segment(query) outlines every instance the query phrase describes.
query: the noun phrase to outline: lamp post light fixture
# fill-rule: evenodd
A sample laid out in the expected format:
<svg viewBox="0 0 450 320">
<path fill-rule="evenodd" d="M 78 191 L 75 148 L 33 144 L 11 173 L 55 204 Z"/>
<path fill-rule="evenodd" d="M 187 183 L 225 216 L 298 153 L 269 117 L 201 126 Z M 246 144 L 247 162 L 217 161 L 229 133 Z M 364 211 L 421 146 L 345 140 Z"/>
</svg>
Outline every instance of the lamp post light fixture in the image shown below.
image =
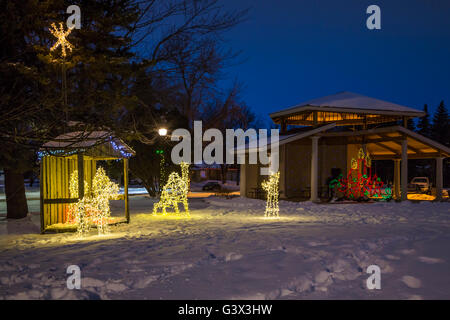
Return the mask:
<svg viewBox="0 0 450 320">
<path fill-rule="evenodd" d="M 168 131 L 167 130 L 166 128 L 160 128 L 158 131 L 158 132 L 160 136 L 166 136 Z"/>
</svg>

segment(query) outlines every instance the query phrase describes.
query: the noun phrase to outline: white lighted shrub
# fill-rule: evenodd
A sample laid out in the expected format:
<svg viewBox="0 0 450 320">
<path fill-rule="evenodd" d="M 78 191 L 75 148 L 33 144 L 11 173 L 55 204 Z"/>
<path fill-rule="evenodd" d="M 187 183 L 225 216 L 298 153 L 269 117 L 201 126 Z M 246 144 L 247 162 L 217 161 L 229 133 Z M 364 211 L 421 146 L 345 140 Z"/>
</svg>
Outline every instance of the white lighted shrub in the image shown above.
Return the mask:
<svg viewBox="0 0 450 320">
<path fill-rule="evenodd" d="M 119 191 L 119 187 L 116 183 L 112 182 L 106 174 L 103 168 L 100 166 L 97 170 L 92 182 L 91 192 L 86 192 L 88 185 L 85 180 L 85 194 L 83 198 L 71 206 L 73 218 L 73 222 L 77 225 L 77 231 L 79 235 L 83 235 L 89 232 L 91 225 L 96 225 L 99 234 L 103 234 L 109 232 L 108 223 L 111 213 L 109 203 L 109 199 L 117 199 Z M 71 174 L 70 187 L 70 192 L 78 195 L 78 174 Z"/>
</svg>

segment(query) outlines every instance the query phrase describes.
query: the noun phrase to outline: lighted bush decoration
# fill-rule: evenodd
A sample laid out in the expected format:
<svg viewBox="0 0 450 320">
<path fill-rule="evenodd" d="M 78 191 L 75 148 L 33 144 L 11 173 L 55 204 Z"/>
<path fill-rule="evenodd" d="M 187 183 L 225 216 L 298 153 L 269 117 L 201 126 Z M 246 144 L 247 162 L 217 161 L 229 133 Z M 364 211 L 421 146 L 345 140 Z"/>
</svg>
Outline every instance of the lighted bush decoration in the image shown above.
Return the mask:
<svg viewBox="0 0 450 320">
<path fill-rule="evenodd" d="M 189 190 L 190 181 L 189 180 L 189 164 L 183 162 L 180 164 L 182 173 L 181 178 L 177 172 L 173 172 L 169 175 L 167 183 L 165 184 L 161 193 L 160 201 L 154 204 L 153 210 L 153 214 L 156 215 L 161 208 L 163 216 L 167 214 L 166 208 L 173 208 L 176 214 L 180 213 L 178 206 L 179 202 L 183 204 L 185 210 L 184 214 L 189 216 L 189 212 L 187 195 Z"/>
<path fill-rule="evenodd" d="M 279 180 L 280 172 L 276 172 L 271 174 L 268 179 L 261 184 L 262 188 L 266 191 L 267 195 L 267 199 L 265 213 L 265 217 L 279 217 L 279 207 L 278 203 L 279 193 Z"/>
<path fill-rule="evenodd" d="M 68 222 L 73 223 L 77 225 L 77 231 L 79 235 L 83 235 L 89 232 L 91 225 L 96 225 L 99 234 L 103 234 L 109 232 L 108 223 L 111 213 L 109 205 L 109 199 L 117 199 L 119 194 L 119 187 L 116 183 L 112 182 L 106 174 L 103 168 L 99 167 L 97 170 L 92 182 L 92 187 L 90 192 L 88 192 L 88 185 L 85 180 L 85 193 L 83 198 L 76 203 L 69 206 Z M 78 172 L 74 171 L 71 175 L 70 184 L 70 193 L 71 197 L 78 196 Z"/>
<path fill-rule="evenodd" d="M 361 148 L 358 153 L 358 159 L 352 158 L 351 163 L 351 168 L 346 178 L 344 178 L 342 174 L 336 179 L 332 180 L 329 185 L 330 189 L 336 188 L 340 193 L 344 194 L 344 197 L 351 200 L 358 200 L 371 198 L 377 200 L 390 200 L 392 197 L 392 192 L 390 188 L 386 188 L 383 193 L 382 187 L 383 183 L 381 180 L 376 174 L 372 175 L 371 156 Z"/>
<path fill-rule="evenodd" d="M 78 185 L 78 170 L 74 170 L 70 176 L 69 185 L 69 192 L 70 198 L 78 198 L 79 196 Z M 76 223 L 76 217 L 77 203 L 72 203 L 68 205 L 67 219 L 67 223 L 74 224 Z M 87 181 L 84 181 L 84 196 L 88 195 L 89 193 L 89 185 Z"/>
</svg>

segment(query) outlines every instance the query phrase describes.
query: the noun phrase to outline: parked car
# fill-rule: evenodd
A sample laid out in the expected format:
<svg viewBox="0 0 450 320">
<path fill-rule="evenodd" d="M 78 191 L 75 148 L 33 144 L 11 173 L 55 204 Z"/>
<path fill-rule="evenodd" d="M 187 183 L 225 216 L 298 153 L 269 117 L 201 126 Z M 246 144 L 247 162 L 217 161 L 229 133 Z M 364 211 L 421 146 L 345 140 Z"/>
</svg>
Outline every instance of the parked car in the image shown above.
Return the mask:
<svg viewBox="0 0 450 320">
<path fill-rule="evenodd" d="M 220 191 L 222 189 L 220 184 L 217 182 L 207 182 L 202 188 L 203 191 Z"/>
<path fill-rule="evenodd" d="M 415 189 L 417 191 L 424 193 L 431 194 L 431 185 L 429 181 L 428 177 L 414 177 L 411 181 L 411 183 L 410 183 Z"/>
</svg>

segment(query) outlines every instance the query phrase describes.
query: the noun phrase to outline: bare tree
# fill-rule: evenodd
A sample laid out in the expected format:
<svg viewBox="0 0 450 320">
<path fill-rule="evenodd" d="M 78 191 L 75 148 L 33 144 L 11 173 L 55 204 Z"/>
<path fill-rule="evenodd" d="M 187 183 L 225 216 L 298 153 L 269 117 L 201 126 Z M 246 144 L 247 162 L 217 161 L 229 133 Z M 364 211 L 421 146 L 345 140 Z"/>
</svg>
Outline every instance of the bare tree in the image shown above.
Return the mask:
<svg viewBox="0 0 450 320">
<path fill-rule="evenodd" d="M 84 2 L 83 28 L 72 32 L 70 39 L 76 48 L 67 58 L 68 104 L 67 108 L 69 119 L 83 123 L 86 133 L 106 127 L 122 137 L 143 138 L 152 128 L 146 128 L 144 132 L 138 131 L 140 119 L 133 117 L 133 110 L 144 108 L 147 104 L 131 94 L 130 90 L 138 74 L 144 70 L 153 74 L 164 73 L 168 75 L 175 73 L 171 59 L 179 53 L 169 50 L 178 39 L 187 39 L 198 44 L 208 38 L 218 38 L 222 32 L 239 23 L 245 16 L 245 11 L 226 12 L 217 0 L 127 0 L 119 2 Z M 2 143 L 2 153 L 0 163 L 7 175 L 14 171 L 14 179 L 6 178 L 8 182 L 17 180 L 23 172 L 16 167 L 18 160 L 31 164 L 27 157 L 21 156 L 27 148 L 34 153 L 42 144 L 67 130 L 65 108 L 62 103 L 60 65 L 54 62 L 56 58 L 48 52 L 55 40 L 48 30 L 51 23 L 66 20 L 64 3 L 59 1 L 8 1 L 0 13 L 0 37 L 2 44 L 0 51 L 0 108 L 2 115 L 0 122 L 0 139 Z M 12 193 L 17 201 L 8 200 L 8 217 L 20 218 L 26 215 L 26 205 L 19 210 L 17 203 L 25 202 L 24 188 Z M 11 190 L 12 185 L 7 183 L 6 189 Z"/>
</svg>

